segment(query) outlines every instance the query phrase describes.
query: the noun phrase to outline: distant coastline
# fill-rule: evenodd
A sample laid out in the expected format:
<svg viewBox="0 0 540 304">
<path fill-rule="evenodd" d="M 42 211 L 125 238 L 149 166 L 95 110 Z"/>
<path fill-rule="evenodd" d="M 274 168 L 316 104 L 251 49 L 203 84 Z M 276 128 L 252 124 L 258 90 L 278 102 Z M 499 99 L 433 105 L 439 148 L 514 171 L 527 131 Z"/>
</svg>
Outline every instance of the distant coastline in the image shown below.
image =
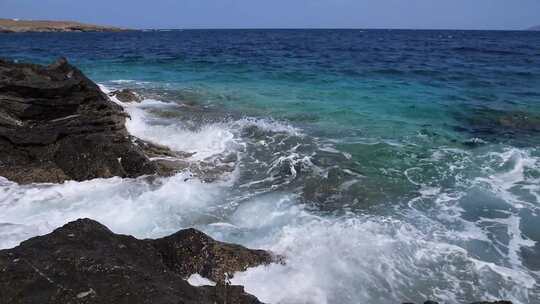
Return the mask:
<svg viewBox="0 0 540 304">
<path fill-rule="evenodd" d="M 534 26 L 528 29 L 528 30 L 533 31 L 540 31 L 540 25 L 536 26 Z"/>
<path fill-rule="evenodd" d="M 33 32 L 117 32 L 128 31 L 129 29 L 107 26 L 88 24 L 70 21 L 59 21 L 37 20 L 4 19 L 0 18 L 0 33 L 10 33 Z"/>
</svg>

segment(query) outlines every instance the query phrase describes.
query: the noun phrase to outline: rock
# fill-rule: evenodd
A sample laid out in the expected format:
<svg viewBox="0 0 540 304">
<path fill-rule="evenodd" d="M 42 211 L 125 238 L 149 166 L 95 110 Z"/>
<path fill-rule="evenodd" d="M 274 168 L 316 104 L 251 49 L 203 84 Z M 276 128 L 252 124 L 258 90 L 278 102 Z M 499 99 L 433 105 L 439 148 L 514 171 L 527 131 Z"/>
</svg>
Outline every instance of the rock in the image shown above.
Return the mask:
<svg viewBox="0 0 540 304">
<path fill-rule="evenodd" d="M 130 236 L 115 234 L 99 223 L 88 219 L 82 219 L 67 224 L 47 235 L 33 238 L 23 242 L 16 248 L 0 251 L 0 295 L 3 303 L 178 303 L 260 303 L 255 297 L 245 293 L 243 286 L 229 286 L 224 278 L 226 273 L 230 274 L 254 266 L 271 263 L 274 259 L 270 253 L 260 250 L 252 250 L 236 245 L 219 242 L 194 229 L 182 230 L 168 237 L 155 240 L 140 240 Z M 197 287 L 191 285 L 185 280 L 193 273 L 199 273 L 217 281 L 217 285 Z"/>
<path fill-rule="evenodd" d="M 462 144 L 470 148 L 476 148 L 483 145 L 487 144 L 487 142 L 479 138 L 470 138 L 470 139 L 463 141 Z"/>
<path fill-rule="evenodd" d="M 191 153 L 175 151 L 172 150 L 166 146 L 157 144 L 139 139 L 134 137 L 133 139 L 133 143 L 141 148 L 145 154 L 149 157 L 154 158 L 159 157 L 182 158 L 186 158 L 190 157 L 196 153 Z"/>
<path fill-rule="evenodd" d="M 109 94 L 110 97 L 114 97 L 118 99 L 120 102 L 127 103 L 135 102 L 139 103 L 142 101 L 142 97 L 136 93 L 128 89 L 120 89 L 122 90 L 117 90 L 110 93 Z"/>
<path fill-rule="evenodd" d="M 0 60 L 0 175 L 18 183 L 49 182 L 57 183 L 67 180 L 86 180 L 94 178 L 105 178 L 114 176 L 131 177 L 156 173 L 158 169 L 157 165 L 150 161 L 141 148 L 133 143 L 134 139 L 128 133 L 125 127 L 126 114 L 121 107 L 108 99 L 95 84 L 63 58 L 53 64 L 46 66 L 14 63 Z"/>
<path fill-rule="evenodd" d="M 170 236 L 152 242 L 161 254 L 164 262 L 169 268 L 180 274 L 184 277 L 197 273 L 206 278 L 219 283 L 226 283 L 227 279 L 232 276 L 235 272 L 244 271 L 248 268 L 270 263 L 276 259 L 269 253 L 262 250 L 248 250 L 243 247 L 238 245 L 219 242 L 212 239 L 203 233 L 194 229 L 190 229 L 180 231 Z"/>
</svg>

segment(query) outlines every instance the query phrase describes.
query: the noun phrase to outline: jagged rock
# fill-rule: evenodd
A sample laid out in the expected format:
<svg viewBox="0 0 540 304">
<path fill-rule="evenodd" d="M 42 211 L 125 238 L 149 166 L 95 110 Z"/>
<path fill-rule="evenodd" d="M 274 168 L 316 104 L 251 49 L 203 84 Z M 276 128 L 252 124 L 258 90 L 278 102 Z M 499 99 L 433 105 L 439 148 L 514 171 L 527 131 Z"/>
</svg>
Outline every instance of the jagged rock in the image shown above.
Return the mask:
<svg viewBox="0 0 540 304">
<path fill-rule="evenodd" d="M 126 114 L 121 107 L 108 99 L 95 84 L 63 58 L 48 66 L 14 63 L 0 60 L 0 175 L 20 183 L 43 182 L 62 182 L 66 180 L 83 180 L 116 176 L 132 177 L 158 172 L 157 165 L 151 162 L 140 147 L 134 144 L 125 127 Z"/>
<path fill-rule="evenodd" d="M 109 92 L 109 96 L 117 98 L 120 102 L 128 103 L 135 102 L 140 103 L 142 100 L 141 96 L 134 92 L 128 89 L 120 89 L 122 90 L 117 90 L 110 93 Z"/>
<path fill-rule="evenodd" d="M 16 248 L 0 251 L 0 303 L 7 303 L 165 303 L 260 303 L 255 297 L 245 293 L 243 287 L 227 285 L 224 279 L 226 273 L 231 274 L 249 267 L 273 262 L 273 258 L 270 253 L 260 250 L 251 250 L 241 246 L 219 242 L 194 229 L 183 230 L 165 238 L 154 240 L 140 240 L 130 236 L 115 234 L 99 223 L 88 219 L 82 219 L 67 224 L 47 235 L 33 238 L 23 242 Z M 193 273 L 199 273 L 217 281 L 217 286 L 192 287 L 186 280 Z"/>
<path fill-rule="evenodd" d="M 241 246 L 233 244 L 229 244 L 216 241 L 201 232 L 194 229 L 186 229 L 178 232 L 168 237 L 152 241 L 153 244 L 161 254 L 164 262 L 169 268 L 186 277 L 192 274 L 197 273 L 213 281 L 220 283 L 225 283 L 228 277 L 239 271 L 244 271 L 248 268 L 264 264 L 269 264 L 274 259 L 270 253 L 262 250 L 248 250 Z"/>
</svg>

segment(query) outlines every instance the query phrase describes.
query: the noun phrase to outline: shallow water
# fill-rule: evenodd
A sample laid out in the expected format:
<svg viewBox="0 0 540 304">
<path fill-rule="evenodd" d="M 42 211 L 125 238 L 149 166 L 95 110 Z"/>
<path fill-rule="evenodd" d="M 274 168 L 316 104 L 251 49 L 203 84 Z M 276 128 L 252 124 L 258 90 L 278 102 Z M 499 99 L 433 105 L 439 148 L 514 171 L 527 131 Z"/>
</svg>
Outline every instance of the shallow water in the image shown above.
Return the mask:
<svg viewBox="0 0 540 304">
<path fill-rule="evenodd" d="M 268 303 L 396 303 L 432 299 L 450 303 L 505 298 L 521 304 L 540 302 L 540 147 L 540 34 L 531 32 L 431 31 L 299 31 L 228 31 L 224 30 L 80 34 L 74 33 L 0 35 L 0 57 L 45 63 L 60 55 L 66 56 L 106 90 L 129 87 L 146 97 L 144 103 L 124 105 L 131 118 L 126 125 L 132 134 L 192 154 L 187 160 L 191 169 L 169 178 L 101 179 L 57 185 L 19 185 L 0 179 L 0 248 L 8 248 L 31 236 L 45 234 L 71 220 L 83 217 L 95 218 L 116 232 L 156 238 L 186 227 L 196 227 L 219 239 L 272 250 L 287 257 L 287 264 L 255 268 L 236 275 L 232 282 L 245 285 L 246 290 Z M 218 179 L 210 182 L 200 174 L 213 168 Z"/>
</svg>

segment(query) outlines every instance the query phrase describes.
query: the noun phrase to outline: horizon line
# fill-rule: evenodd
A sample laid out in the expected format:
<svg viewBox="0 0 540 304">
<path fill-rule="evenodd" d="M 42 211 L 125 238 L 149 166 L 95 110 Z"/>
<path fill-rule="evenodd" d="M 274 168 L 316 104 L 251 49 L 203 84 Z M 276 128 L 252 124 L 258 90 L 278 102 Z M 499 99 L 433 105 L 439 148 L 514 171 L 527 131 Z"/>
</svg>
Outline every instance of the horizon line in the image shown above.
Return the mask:
<svg viewBox="0 0 540 304">
<path fill-rule="evenodd" d="M 422 31 L 535 31 L 528 28 L 524 29 L 485 29 L 469 28 L 465 29 L 455 28 L 422 28 L 390 27 L 386 28 L 382 27 L 200 27 L 170 28 L 162 27 L 164 28 L 125 28 L 128 30 L 137 31 L 152 30 L 156 31 L 163 30 L 177 31 L 186 30 L 399 30 Z"/>
</svg>

